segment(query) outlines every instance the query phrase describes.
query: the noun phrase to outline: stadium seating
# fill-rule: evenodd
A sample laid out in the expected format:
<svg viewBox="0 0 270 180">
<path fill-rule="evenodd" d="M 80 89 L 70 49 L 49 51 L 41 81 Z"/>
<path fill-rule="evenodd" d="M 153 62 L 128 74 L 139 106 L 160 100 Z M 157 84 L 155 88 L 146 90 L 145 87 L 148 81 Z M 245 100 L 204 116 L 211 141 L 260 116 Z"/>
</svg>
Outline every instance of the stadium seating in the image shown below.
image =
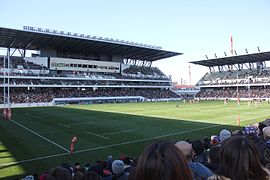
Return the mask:
<svg viewBox="0 0 270 180">
<path fill-rule="evenodd" d="M 35 63 L 26 58 L 18 57 L 11 57 L 10 66 L 10 79 L 9 84 L 11 88 L 10 93 L 11 101 L 13 103 L 31 103 L 50 102 L 55 98 L 93 97 L 98 97 L 133 96 L 140 96 L 149 99 L 173 98 L 177 98 L 181 97 L 167 88 L 171 86 L 171 80 L 161 71 L 155 67 L 147 67 L 131 65 L 124 65 L 125 68 L 120 73 L 100 72 L 93 72 L 89 71 L 85 72 L 75 71 L 67 71 L 63 70 L 59 71 L 55 70 L 49 70 L 49 68 Z M 0 57 L 0 75 L 1 77 L 0 84 L 4 84 L 4 66 L 3 62 L 4 58 Z M 3 97 L 0 102 L 3 103 Z M 83 91 L 77 89 L 83 89 Z M 1 91 L 3 94 L 3 89 Z"/>
<path fill-rule="evenodd" d="M 195 96 L 198 98 L 210 99 L 229 98 L 237 98 L 254 99 L 254 98 L 263 100 L 264 99 L 269 99 L 270 95 L 270 69 L 267 68 L 260 71 L 256 69 L 248 70 L 250 69 L 237 70 L 217 72 L 210 73 L 206 73 L 197 84 L 201 88 L 200 92 Z"/>
<path fill-rule="evenodd" d="M 162 90 L 158 89 L 150 89 L 142 88 L 144 89 L 134 88 L 100 88 L 94 91 L 92 88 L 90 88 L 83 90 L 79 90 L 76 88 L 37 88 L 29 90 L 21 88 L 11 88 L 11 103 L 28 103 L 51 102 L 55 98 L 64 98 L 87 97 L 105 97 L 128 96 L 141 96 L 148 99 L 152 99 L 173 98 L 178 98 L 180 96 L 167 89 Z M 1 95 L 1 103 L 3 103 L 3 98 Z M 2 91 L 1 89 L 1 93 L 3 93 Z"/>
<path fill-rule="evenodd" d="M 206 73 L 198 83 L 197 85 L 203 86 L 204 85 L 225 85 L 232 84 L 230 85 L 237 84 L 252 84 L 269 83 L 270 81 L 270 76 L 269 78 L 270 73 L 270 69 L 268 68 L 260 72 L 259 73 L 256 69 L 252 70 L 244 69 L 240 71 L 236 70 L 232 71 L 224 71 L 220 72 Z"/>
</svg>

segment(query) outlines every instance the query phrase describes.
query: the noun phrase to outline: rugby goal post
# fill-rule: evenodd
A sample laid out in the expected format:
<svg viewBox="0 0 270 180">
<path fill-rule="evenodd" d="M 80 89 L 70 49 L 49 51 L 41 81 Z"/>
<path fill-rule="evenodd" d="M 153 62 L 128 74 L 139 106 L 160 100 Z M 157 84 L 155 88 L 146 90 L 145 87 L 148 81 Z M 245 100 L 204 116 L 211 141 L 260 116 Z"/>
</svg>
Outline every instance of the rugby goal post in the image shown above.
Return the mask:
<svg viewBox="0 0 270 180">
<path fill-rule="evenodd" d="M 3 111 L 3 117 L 6 119 L 11 120 L 12 114 L 11 108 L 4 108 Z"/>
</svg>

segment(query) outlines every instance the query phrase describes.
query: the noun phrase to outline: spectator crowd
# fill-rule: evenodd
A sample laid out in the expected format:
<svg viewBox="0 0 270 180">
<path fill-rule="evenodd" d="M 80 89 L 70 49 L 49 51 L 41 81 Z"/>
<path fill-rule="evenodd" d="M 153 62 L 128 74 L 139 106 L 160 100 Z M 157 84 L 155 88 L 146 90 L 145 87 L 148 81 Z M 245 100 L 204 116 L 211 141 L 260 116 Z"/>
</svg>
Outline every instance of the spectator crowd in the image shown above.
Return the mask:
<svg viewBox="0 0 270 180">
<path fill-rule="evenodd" d="M 11 103 L 30 103 L 51 102 L 55 98 L 64 98 L 87 97 L 106 97 L 129 96 L 141 96 L 148 99 L 152 99 L 173 98 L 180 98 L 177 94 L 168 89 L 158 89 L 152 88 L 154 89 L 140 88 L 99 88 L 95 90 L 91 88 L 80 89 L 74 88 L 36 88 L 34 89 L 12 88 L 10 92 L 10 99 Z M 3 103 L 3 96 L 0 97 L 0 102 Z M 3 90 L 0 91 L 3 95 Z"/>
<path fill-rule="evenodd" d="M 247 88 L 243 87 L 235 88 L 237 87 L 231 88 L 224 88 L 206 89 L 201 89 L 201 91 L 195 96 L 198 98 L 270 98 L 270 87 L 268 86 L 264 86 L 266 87 L 253 87 Z"/>
</svg>

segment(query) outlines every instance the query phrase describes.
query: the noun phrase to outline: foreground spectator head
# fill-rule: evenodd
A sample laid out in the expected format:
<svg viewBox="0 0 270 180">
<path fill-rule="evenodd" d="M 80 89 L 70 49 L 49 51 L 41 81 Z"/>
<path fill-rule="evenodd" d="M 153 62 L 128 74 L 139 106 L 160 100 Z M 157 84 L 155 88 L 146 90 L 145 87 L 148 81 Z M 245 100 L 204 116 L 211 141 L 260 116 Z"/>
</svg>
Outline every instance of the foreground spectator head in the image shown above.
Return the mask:
<svg viewBox="0 0 270 180">
<path fill-rule="evenodd" d="M 91 166 L 90 163 L 86 163 L 85 166 L 85 171 L 88 171 L 89 170 Z"/>
<path fill-rule="evenodd" d="M 71 175 L 67 169 L 62 167 L 57 167 L 53 169 L 49 174 L 46 179 L 47 180 L 69 180 L 73 179 L 71 177 Z"/>
<path fill-rule="evenodd" d="M 205 148 L 205 149 L 209 149 L 211 146 L 211 140 L 207 137 L 206 136 L 203 140 Z"/>
<path fill-rule="evenodd" d="M 133 179 L 138 180 L 151 180 L 164 179 L 168 180 L 172 179 L 177 180 L 193 180 L 192 175 L 183 154 L 177 148 L 173 143 L 167 142 L 155 142 L 148 145 L 143 152 L 139 158 L 137 164 L 135 171 L 135 174 Z"/>
<path fill-rule="evenodd" d="M 97 173 L 93 171 L 90 171 L 85 174 L 84 175 L 82 179 L 83 180 L 102 180 L 101 176 L 97 174 Z"/>
<path fill-rule="evenodd" d="M 214 145 L 216 146 L 212 146 L 209 151 L 208 162 L 207 167 L 214 173 L 216 173 L 218 167 L 220 163 L 220 146 L 218 145 Z"/>
<path fill-rule="evenodd" d="M 75 163 L 74 167 L 77 169 L 80 169 L 81 167 L 80 163 L 76 162 L 78 163 Z"/>
<path fill-rule="evenodd" d="M 33 175 L 29 175 L 25 177 L 24 180 L 34 180 L 34 176 Z"/>
<path fill-rule="evenodd" d="M 246 126 L 248 127 L 244 127 L 242 131 L 242 134 L 248 136 L 256 136 L 257 134 L 257 130 L 255 126 Z"/>
<path fill-rule="evenodd" d="M 214 135 L 212 135 L 211 138 L 210 144 L 212 145 L 216 145 L 220 143 L 220 140 L 218 136 Z"/>
<path fill-rule="evenodd" d="M 192 150 L 192 145 L 184 141 L 180 141 L 175 144 L 175 145 L 184 155 L 187 161 L 188 161 L 188 165 L 193 174 L 195 180 L 196 179 L 206 179 L 211 176 L 213 175 L 212 171 L 196 160 L 194 161 L 192 160 L 194 153 L 193 148 Z"/>
<path fill-rule="evenodd" d="M 229 178 L 233 180 L 239 180 L 258 179 L 262 180 L 267 179 L 269 175 L 260 163 L 257 149 L 256 148 L 252 141 L 245 137 L 239 136 L 233 136 L 224 142 L 221 147 L 220 154 L 220 165 L 217 172 L 218 175 Z"/>
<path fill-rule="evenodd" d="M 220 163 L 220 146 L 218 145 L 214 145 L 216 146 L 212 146 L 209 151 L 209 162 L 212 162 L 218 164 Z"/>
<path fill-rule="evenodd" d="M 176 143 L 175 146 L 181 151 L 188 162 L 192 160 L 194 153 L 194 151 L 191 144 L 185 141 L 180 141 Z"/>
<path fill-rule="evenodd" d="M 220 131 L 220 139 L 221 143 L 225 141 L 227 139 L 231 137 L 231 132 L 225 129 L 224 129 Z"/>
<path fill-rule="evenodd" d="M 118 174 L 122 173 L 124 170 L 124 162 L 121 160 L 114 160 L 112 164 L 112 169 L 113 173 L 117 175 Z"/>
<path fill-rule="evenodd" d="M 265 119 L 264 123 L 266 126 L 270 126 L 270 118 L 266 118 L 268 119 Z"/>
<path fill-rule="evenodd" d="M 192 147 L 195 153 L 198 154 L 203 153 L 205 149 L 204 148 L 204 142 L 201 140 L 196 140 L 192 141 Z"/>
<path fill-rule="evenodd" d="M 41 176 L 40 174 L 39 180 L 46 180 L 46 179 L 49 174 L 49 172 L 47 172 L 43 173 Z"/>
<path fill-rule="evenodd" d="M 270 127 L 269 126 L 264 128 L 263 129 L 263 134 L 265 138 L 270 138 Z"/>
<path fill-rule="evenodd" d="M 263 133 L 263 129 L 268 126 L 263 123 L 259 123 L 258 128 L 261 135 Z"/>
<path fill-rule="evenodd" d="M 113 156 L 112 155 L 108 155 L 107 158 L 107 162 L 112 162 L 113 160 Z"/>
<path fill-rule="evenodd" d="M 73 180 L 82 180 L 82 179 L 84 175 L 85 174 L 81 171 L 77 171 L 74 173 Z"/>
</svg>

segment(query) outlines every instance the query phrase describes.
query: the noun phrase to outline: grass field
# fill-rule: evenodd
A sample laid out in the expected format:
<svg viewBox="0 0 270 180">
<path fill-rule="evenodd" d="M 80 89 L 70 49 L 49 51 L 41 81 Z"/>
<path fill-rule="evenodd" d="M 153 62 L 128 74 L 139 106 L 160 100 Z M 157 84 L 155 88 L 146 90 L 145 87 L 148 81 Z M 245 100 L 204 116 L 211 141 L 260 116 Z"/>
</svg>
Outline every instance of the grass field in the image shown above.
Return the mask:
<svg viewBox="0 0 270 180">
<path fill-rule="evenodd" d="M 87 162 L 93 163 L 99 159 L 105 159 L 110 154 L 117 158 L 121 154 L 133 156 L 138 156 L 149 142 L 160 139 L 172 140 L 172 141 L 201 138 L 215 134 L 218 134 L 220 130 L 224 128 L 231 129 L 237 129 L 236 120 L 239 113 L 241 120 L 241 126 L 261 121 L 270 116 L 270 106 L 264 102 L 257 108 L 253 107 L 248 107 L 246 103 L 239 106 L 234 102 L 229 102 L 226 106 L 220 101 L 202 102 L 196 104 L 180 104 L 180 108 L 176 108 L 176 102 L 162 102 L 122 104 L 73 105 L 57 107 L 48 107 L 22 108 L 12 109 L 13 116 L 11 121 L 0 118 L 0 179 L 11 179 L 15 177 L 21 177 L 36 172 L 40 173 L 50 169 L 64 162 L 72 164 L 79 161 L 82 165 Z M 76 145 L 74 154 L 69 154 L 69 147 L 71 139 L 75 134 L 79 138 Z"/>
</svg>

